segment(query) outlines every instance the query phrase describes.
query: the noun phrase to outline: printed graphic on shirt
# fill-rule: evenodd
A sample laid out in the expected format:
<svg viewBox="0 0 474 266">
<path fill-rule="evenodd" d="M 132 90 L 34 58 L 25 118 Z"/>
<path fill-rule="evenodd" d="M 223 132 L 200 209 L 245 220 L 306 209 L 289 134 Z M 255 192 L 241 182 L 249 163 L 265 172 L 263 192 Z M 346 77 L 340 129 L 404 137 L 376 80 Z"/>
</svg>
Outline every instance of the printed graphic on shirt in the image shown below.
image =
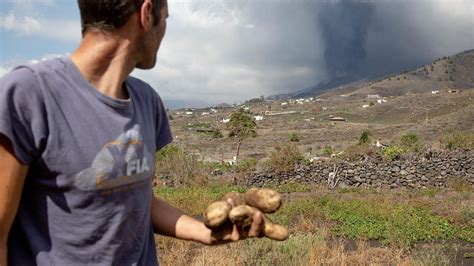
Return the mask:
<svg viewBox="0 0 474 266">
<path fill-rule="evenodd" d="M 135 125 L 133 128 L 121 134 L 116 140 L 106 143 L 95 157 L 91 167 L 80 172 L 75 178 L 74 185 L 81 190 L 85 191 L 100 190 L 109 190 L 129 184 L 135 183 L 147 179 L 152 175 L 154 165 L 153 160 L 153 156 L 148 150 L 139 132 L 139 125 Z"/>
</svg>

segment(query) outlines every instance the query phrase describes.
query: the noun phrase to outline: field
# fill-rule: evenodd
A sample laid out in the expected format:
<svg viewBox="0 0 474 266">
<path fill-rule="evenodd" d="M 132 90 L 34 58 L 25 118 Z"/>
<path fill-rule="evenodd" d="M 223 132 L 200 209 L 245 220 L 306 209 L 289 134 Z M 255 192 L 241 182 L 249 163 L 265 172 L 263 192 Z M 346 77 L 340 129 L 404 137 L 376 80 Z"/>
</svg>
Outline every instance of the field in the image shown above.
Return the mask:
<svg viewBox="0 0 474 266">
<path fill-rule="evenodd" d="M 441 265 L 445 264 L 470 265 L 474 262 L 474 195 L 470 187 L 465 184 L 454 184 L 447 190 L 431 189 L 422 191 L 394 190 L 341 189 L 336 191 L 300 185 L 274 188 L 284 192 L 284 207 L 271 217 L 274 221 L 287 226 L 290 231 L 290 238 L 282 243 L 266 239 L 251 239 L 236 243 L 213 247 L 157 236 L 156 240 L 161 264 L 167 265 L 308 265 L 331 264 L 335 265 L 354 264 Z M 228 191 L 244 191 L 246 188 L 226 185 L 211 185 L 207 186 L 190 186 L 178 188 L 156 188 L 155 193 L 195 217 L 199 217 L 209 203 Z"/>
<path fill-rule="evenodd" d="M 470 89 L 457 94 L 450 94 L 446 92 L 440 95 L 433 95 L 429 93 L 419 93 L 387 98 L 388 103 L 376 104 L 367 108 L 362 108 L 364 104 L 369 104 L 371 100 L 334 97 L 323 98 L 319 101 L 289 106 L 283 109 L 280 105 L 282 101 L 242 105 L 249 107 L 251 114 L 261 114 L 270 109 L 275 112 L 290 111 L 296 112 L 291 114 L 275 116 L 265 116 L 264 121 L 257 121 L 257 137 L 244 140 L 241 150 L 243 156 L 259 159 L 267 157 L 269 152 L 277 145 L 290 142 L 290 134 L 295 133 L 299 138 L 297 145 L 301 152 L 308 156 L 316 156 L 324 146 L 331 146 L 337 151 L 341 151 L 357 142 L 363 131 L 370 130 L 373 142 L 377 139 L 388 145 L 407 132 L 412 132 L 416 134 L 423 140 L 427 147 L 435 149 L 440 147 L 440 139 L 451 131 L 456 130 L 473 132 L 474 118 L 474 90 Z M 220 121 L 240 108 L 239 107 L 222 109 L 218 113 L 207 115 L 200 115 L 206 110 L 195 110 L 193 116 L 179 115 L 172 111 L 173 118 L 171 122 L 172 129 L 176 144 L 197 155 L 201 160 L 215 162 L 230 160 L 235 153 L 237 142 L 233 139 L 228 137 L 227 125 Z M 218 138 L 194 130 L 194 125 L 203 125 L 217 129 L 222 133 L 222 137 Z M 334 122 L 329 120 L 330 115 L 344 117 L 348 121 Z"/>
<path fill-rule="evenodd" d="M 474 149 L 474 84 L 472 78 L 474 50 L 439 60 L 428 65 L 376 81 L 363 81 L 338 88 L 321 95 L 302 98 L 277 100 L 253 99 L 244 103 L 211 108 L 174 110 L 169 112 L 174 144 L 158 153 L 155 193 L 191 215 L 199 218 L 207 205 L 229 191 L 244 191 L 249 188 L 237 186 L 246 182 L 238 182 L 258 171 L 276 171 L 294 167 L 295 162 L 302 164 L 314 163 L 313 158 L 345 160 L 352 154 L 360 160 L 375 155 L 387 160 L 397 160 L 399 153 L 411 153 L 430 154 L 432 150 L 442 152 L 454 149 Z M 300 183 L 291 183 L 274 188 L 284 194 L 285 204 L 271 219 L 290 228 L 290 238 L 282 243 L 263 239 L 253 239 L 221 246 L 212 247 L 161 237 L 156 238 L 160 260 L 163 265 L 349 265 L 474 265 L 474 189 L 464 178 L 453 178 L 447 188 L 430 187 L 420 190 L 398 188 L 389 190 L 346 187 L 333 190 Z M 237 162 L 231 158 L 236 154 L 238 140 L 230 135 L 229 125 L 223 122 L 241 109 L 250 116 L 264 118 L 256 120 L 256 135 L 243 140 Z M 375 147 L 376 141 L 390 147 L 384 150 Z M 342 117 L 344 121 L 332 121 L 333 117 Z"/>
</svg>

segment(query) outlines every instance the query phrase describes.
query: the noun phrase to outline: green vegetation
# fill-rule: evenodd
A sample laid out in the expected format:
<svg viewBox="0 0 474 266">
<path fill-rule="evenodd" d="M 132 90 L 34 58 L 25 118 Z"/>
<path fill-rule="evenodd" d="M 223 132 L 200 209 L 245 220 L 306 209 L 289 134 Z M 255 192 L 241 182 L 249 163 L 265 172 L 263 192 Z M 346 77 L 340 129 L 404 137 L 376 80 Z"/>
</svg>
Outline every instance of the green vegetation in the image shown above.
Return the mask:
<svg viewBox="0 0 474 266">
<path fill-rule="evenodd" d="M 417 135 L 413 133 L 410 132 L 403 135 L 402 136 L 400 140 L 396 144 L 392 145 L 384 150 L 383 153 L 386 158 L 391 160 L 398 159 L 399 159 L 402 154 L 413 152 L 418 152 L 422 151 L 423 147 L 423 145 L 421 141 Z"/>
<path fill-rule="evenodd" d="M 454 223 L 446 217 L 436 214 L 430 209 L 434 206 L 428 203 L 422 204 L 421 199 L 412 201 L 411 197 L 421 197 L 416 195 L 400 194 L 395 197 L 383 193 L 364 189 L 352 189 L 342 194 L 335 192 L 321 191 L 323 196 L 317 196 L 295 199 L 286 202 L 279 211 L 271 215 L 271 219 L 289 227 L 292 234 L 320 231 L 313 225 L 318 221 L 327 232 L 328 236 L 340 236 L 355 239 L 377 239 L 390 246 L 401 248 L 409 248 L 419 241 L 450 240 L 463 240 L 474 244 L 474 225 L 473 223 L 474 211 L 470 205 L 459 209 L 460 220 Z M 209 185 L 207 186 L 191 186 L 176 188 L 155 188 L 155 194 L 192 215 L 201 214 L 210 203 L 218 199 L 227 192 L 235 191 L 243 192 L 247 189 L 241 186 L 219 185 Z M 273 188 L 283 193 L 310 191 L 309 187 L 301 184 L 291 183 Z M 456 202 L 448 199 L 445 204 L 457 204 Z M 456 198 L 456 194 L 451 197 Z"/>
<path fill-rule="evenodd" d="M 371 134 L 369 130 L 364 130 L 359 139 L 359 140 L 358 144 L 360 145 L 368 143 L 370 143 L 370 136 Z"/>
<path fill-rule="evenodd" d="M 416 134 L 410 132 L 405 134 L 401 137 L 401 146 L 405 151 L 406 152 L 418 152 L 422 150 L 422 144 L 419 138 Z"/>
<path fill-rule="evenodd" d="M 189 130 L 193 130 L 204 135 L 214 138 L 222 138 L 223 136 L 221 130 L 213 126 L 208 122 L 197 122 L 195 123 L 188 123 L 185 127 L 185 129 Z"/>
<path fill-rule="evenodd" d="M 255 170 L 255 169 L 257 165 L 257 159 L 253 158 L 246 158 L 238 160 L 236 165 L 231 168 L 234 168 L 236 171 L 241 172 L 246 172 Z"/>
<path fill-rule="evenodd" d="M 187 184 L 191 183 L 192 179 L 197 176 L 202 175 L 202 167 L 200 167 L 200 162 L 193 156 L 185 152 L 178 146 L 173 144 L 169 144 L 161 149 L 156 153 L 156 167 L 155 176 L 175 181 L 182 184 Z"/>
<path fill-rule="evenodd" d="M 230 131 L 229 137 L 234 137 L 237 139 L 238 143 L 237 147 L 236 156 L 238 158 L 240 152 L 240 148 L 242 143 L 245 138 L 253 137 L 257 136 L 256 128 L 256 124 L 250 114 L 249 114 L 242 109 L 238 111 L 233 113 L 232 114 L 230 120 L 228 124 L 228 128 Z"/>
<path fill-rule="evenodd" d="M 401 147 L 398 145 L 392 145 L 384 150 L 383 153 L 385 157 L 391 160 L 399 159 L 401 155 L 405 153 L 405 150 Z"/>
<path fill-rule="evenodd" d="M 215 129 L 212 133 L 212 137 L 215 138 L 222 138 L 223 136 L 223 135 L 220 129 Z"/>
<path fill-rule="evenodd" d="M 290 141 L 293 142 L 298 142 L 300 141 L 299 138 L 298 134 L 296 132 L 292 132 L 290 135 Z"/>
<path fill-rule="evenodd" d="M 295 165 L 300 162 L 304 160 L 304 158 L 301 154 L 296 145 L 288 144 L 283 144 L 285 145 L 276 146 L 269 156 L 268 160 L 264 162 L 264 167 L 269 171 L 279 173 L 288 172 L 294 169 Z"/>
<path fill-rule="evenodd" d="M 449 223 L 446 218 L 433 214 L 429 209 L 413 206 L 407 203 L 399 203 L 391 202 L 389 205 L 387 202 L 375 200 L 348 200 L 340 199 L 335 196 L 324 196 L 317 199 L 305 199 L 289 203 L 283 206 L 282 210 L 275 214 L 274 219 L 276 222 L 289 225 L 293 218 L 303 214 L 312 218 L 327 221 L 332 221 L 337 223 L 331 228 L 332 234 L 353 238 L 360 238 L 377 239 L 381 240 L 385 243 L 399 247 L 409 247 L 418 241 L 460 239 L 472 242 L 474 241 L 474 228 L 467 226 L 458 226 Z"/>
<path fill-rule="evenodd" d="M 328 157 L 332 155 L 334 152 L 334 150 L 332 146 L 328 145 L 326 145 L 321 151 L 323 155 L 328 156 Z"/>
<path fill-rule="evenodd" d="M 468 132 L 452 131 L 446 135 L 441 139 L 441 143 L 444 147 L 445 148 L 450 150 L 463 149 L 474 149 L 474 133 L 472 132 Z"/>
</svg>

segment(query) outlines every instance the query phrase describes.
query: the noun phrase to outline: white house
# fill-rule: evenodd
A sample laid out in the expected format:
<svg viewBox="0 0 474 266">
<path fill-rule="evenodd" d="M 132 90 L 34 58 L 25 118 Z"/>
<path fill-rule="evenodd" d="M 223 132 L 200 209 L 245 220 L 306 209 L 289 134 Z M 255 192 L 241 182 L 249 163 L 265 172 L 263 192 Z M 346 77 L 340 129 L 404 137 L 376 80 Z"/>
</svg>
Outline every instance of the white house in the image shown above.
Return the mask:
<svg viewBox="0 0 474 266">
<path fill-rule="evenodd" d="M 186 111 L 186 113 L 184 114 L 189 115 L 193 115 L 193 112 L 191 111 Z"/>
<path fill-rule="evenodd" d="M 362 108 L 367 108 L 371 105 L 363 105 Z"/>
<path fill-rule="evenodd" d="M 439 94 L 440 93 L 439 90 L 438 90 L 431 91 L 431 94 Z"/>
<path fill-rule="evenodd" d="M 264 117 L 260 115 L 255 115 L 257 116 L 253 116 L 253 119 L 257 121 L 261 121 L 264 120 Z"/>
<path fill-rule="evenodd" d="M 222 123 L 226 123 L 230 122 L 230 118 L 223 118 L 221 121 Z"/>
</svg>

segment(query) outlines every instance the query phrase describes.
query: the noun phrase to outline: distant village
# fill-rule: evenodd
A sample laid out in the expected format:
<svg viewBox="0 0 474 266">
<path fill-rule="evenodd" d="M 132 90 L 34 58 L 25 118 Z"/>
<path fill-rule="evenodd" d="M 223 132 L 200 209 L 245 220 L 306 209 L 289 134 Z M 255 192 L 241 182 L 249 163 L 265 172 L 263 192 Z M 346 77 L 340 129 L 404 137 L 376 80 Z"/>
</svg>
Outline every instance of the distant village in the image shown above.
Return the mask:
<svg viewBox="0 0 474 266">
<path fill-rule="evenodd" d="M 250 100 L 245 103 L 227 104 L 220 104 L 220 105 L 207 108 L 189 108 L 177 110 L 172 112 L 172 116 L 179 117 L 185 117 L 208 116 L 214 114 L 222 113 L 223 115 L 218 122 L 226 124 L 230 121 L 230 115 L 227 111 L 225 116 L 223 111 L 231 109 L 234 110 L 239 110 L 241 109 L 252 114 L 255 121 L 262 121 L 268 116 L 276 116 L 296 114 L 300 112 L 293 110 L 284 110 L 287 109 L 294 109 L 290 107 L 295 107 L 318 102 L 324 101 L 324 99 L 313 97 L 282 100 L 267 100 L 262 98 L 255 98 Z M 367 104 L 360 105 L 360 108 L 368 108 L 377 104 L 383 104 L 388 102 L 388 97 L 382 97 L 378 94 L 367 94 L 366 99 L 371 101 Z M 460 89 L 446 89 L 445 91 L 435 90 L 430 91 L 432 95 L 440 95 L 444 93 L 448 93 L 452 94 L 456 93 L 460 93 Z M 251 104 L 258 104 L 256 103 L 266 104 L 266 111 L 253 112 L 250 108 Z M 326 120 L 333 121 L 347 121 L 347 118 L 332 115 L 328 115 Z M 271 106 L 276 103 L 280 106 L 280 110 L 272 111 Z M 326 111 L 331 107 L 322 106 L 321 110 Z M 340 97 L 344 98 L 349 96 L 341 93 Z M 304 119 L 309 121 L 311 119 Z M 315 109 L 314 111 L 319 111 Z"/>
</svg>

